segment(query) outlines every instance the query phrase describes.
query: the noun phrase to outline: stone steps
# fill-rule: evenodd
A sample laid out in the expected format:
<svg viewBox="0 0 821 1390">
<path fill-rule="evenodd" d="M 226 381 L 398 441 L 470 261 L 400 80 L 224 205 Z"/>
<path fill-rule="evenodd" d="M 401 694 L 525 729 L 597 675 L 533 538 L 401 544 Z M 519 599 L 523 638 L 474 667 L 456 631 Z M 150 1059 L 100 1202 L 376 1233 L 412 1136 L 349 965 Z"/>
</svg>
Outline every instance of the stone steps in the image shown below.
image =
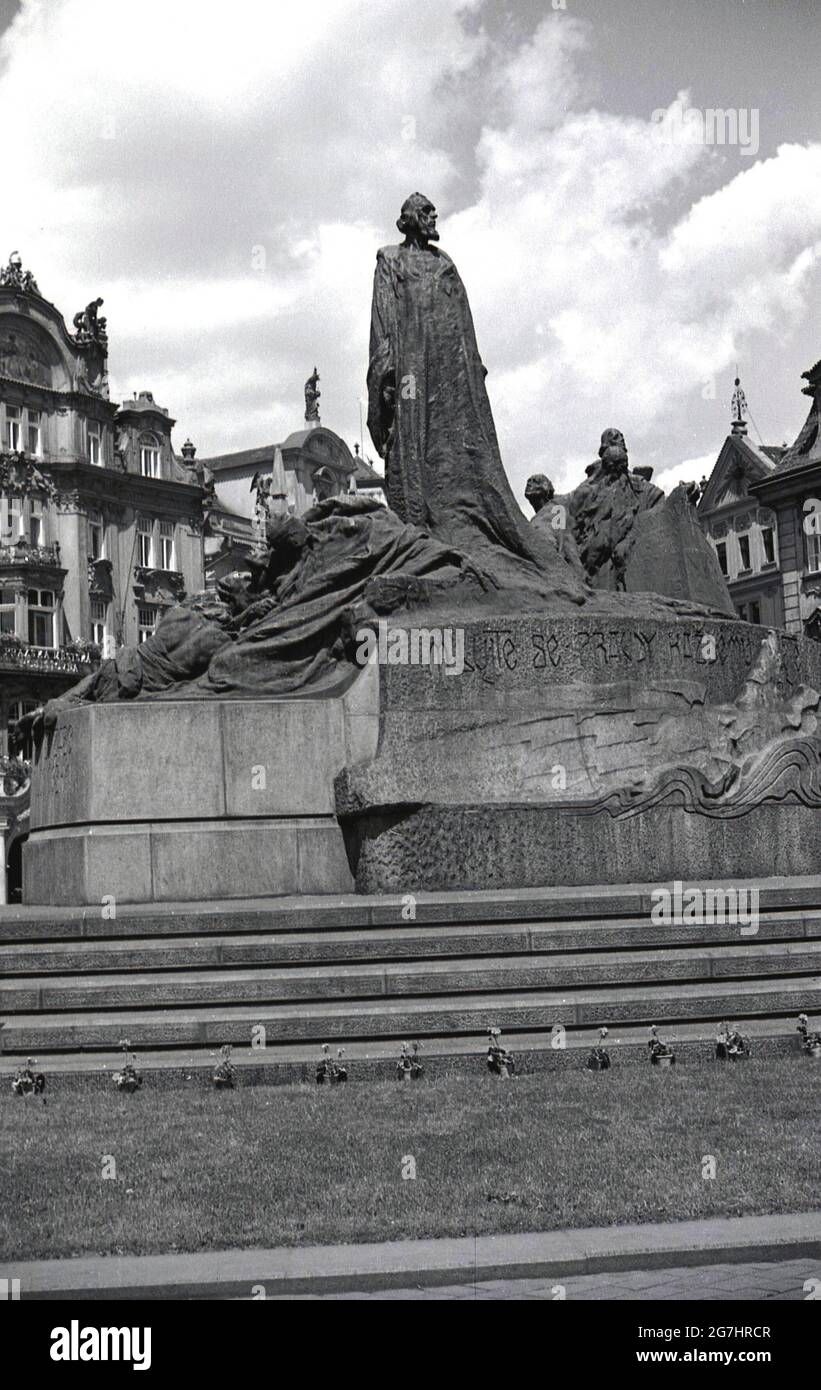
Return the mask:
<svg viewBox="0 0 821 1390">
<path fill-rule="evenodd" d="M 224 1042 L 249 1045 L 253 1028 L 263 1025 L 272 1042 L 333 1041 L 483 1034 L 490 1023 L 508 1031 L 548 1031 L 558 1022 L 569 1028 L 656 1023 L 673 1028 L 680 1021 L 779 1016 L 793 1020 L 799 1012 L 816 1013 L 821 1007 L 821 976 L 799 976 L 773 980 L 581 990 L 566 994 L 542 991 L 398 999 L 361 1000 L 187 1008 L 122 1009 L 104 1013 L 24 1013 L 6 1016 L 1 1036 L 5 1053 L 116 1048 L 123 1036 L 137 1049 L 161 1047 L 218 1047 Z"/>
<path fill-rule="evenodd" d="M 653 923 L 654 885 L 419 895 L 410 904 L 397 898 L 342 896 L 145 907 L 120 906 L 113 920 L 92 909 L 11 908 L 0 913 L 0 1072 L 12 1072 L 20 1055 L 33 1054 L 65 1076 L 88 1075 L 119 1065 L 119 1041 L 127 1037 L 144 1065 L 182 1077 L 187 1066 L 206 1074 L 217 1048 L 230 1041 L 250 1078 L 310 1079 L 321 1042 L 342 1046 L 361 1062 L 390 1074 L 402 1039 L 416 1038 L 445 1065 L 475 1066 L 488 1025 L 500 1026 L 512 1048 L 524 1050 L 537 1066 L 564 1065 L 550 1029 L 559 1022 L 569 1029 L 567 1055 L 583 1066 L 578 1050 L 589 1048 L 599 1026 L 607 1025 L 625 1060 L 646 1060 L 647 1025 L 653 1023 L 696 1058 L 713 1056 L 716 1024 L 726 1017 L 761 1039 L 763 1051 L 797 1051 L 795 1016 L 821 1013 L 821 882 L 810 878 L 759 881 L 759 929 L 728 923 Z M 250 1048 L 252 1029 L 265 1027 L 265 1049 Z M 403 920 L 402 908 L 415 910 L 415 920 Z"/>
<path fill-rule="evenodd" d="M 706 949 L 702 947 L 674 950 L 556 954 L 547 958 L 534 955 L 498 958 L 412 961 L 385 966 L 377 964 L 331 964 L 310 968 L 174 971 L 25 978 L 0 984 L 0 1018 L 20 1013 L 230 1004 L 317 1001 L 347 998 L 358 1000 L 521 991 L 588 989 L 592 986 L 642 986 L 661 983 L 821 975 L 821 940 L 762 945 L 753 942 Z"/>
<path fill-rule="evenodd" d="M 102 972 L 223 969 L 253 965 L 273 967 L 314 963 L 389 963 L 403 960 L 525 955 L 594 951 L 638 951 L 644 948 L 734 945 L 746 940 L 756 943 L 821 939 L 821 912 L 789 911 L 763 914 L 754 937 L 742 937 L 738 924 L 656 926 L 646 918 L 541 922 L 477 923 L 457 926 L 425 925 L 319 931 L 252 933 L 215 932 L 205 937 L 179 935 L 168 938 L 136 935 L 131 939 L 31 942 L 13 941 L 0 945 L 0 976 L 31 976 Z"/>
<path fill-rule="evenodd" d="M 242 933 L 298 933 L 382 927 L 399 930 L 408 923 L 402 912 L 412 910 L 401 896 L 334 895 L 231 900 L 206 904 L 118 905 L 113 920 L 109 908 L 13 907 L 0 909 L 0 942 L 44 942 L 188 937 Z M 602 921 L 613 919 L 641 921 L 649 925 L 656 883 L 626 885 L 432 893 L 418 893 L 413 898 L 414 926 L 547 922 Z M 814 876 L 758 879 L 760 914 L 821 910 L 821 879 Z M 749 880 L 737 883 L 729 879 L 708 886 L 749 888 Z"/>
</svg>

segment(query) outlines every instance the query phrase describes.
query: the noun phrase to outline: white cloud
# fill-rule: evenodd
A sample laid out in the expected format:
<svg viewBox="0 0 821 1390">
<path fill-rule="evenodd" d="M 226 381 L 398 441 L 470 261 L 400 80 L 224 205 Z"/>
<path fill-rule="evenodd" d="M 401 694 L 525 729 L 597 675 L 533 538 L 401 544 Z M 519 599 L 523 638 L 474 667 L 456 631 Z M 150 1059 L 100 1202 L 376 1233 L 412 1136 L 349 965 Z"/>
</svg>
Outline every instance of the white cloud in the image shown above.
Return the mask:
<svg viewBox="0 0 821 1390">
<path fill-rule="evenodd" d="M 652 482 L 669 494 L 680 482 L 700 482 L 705 476 L 709 478 L 719 453 L 719 446 L 712 452 L 698 457 L 687 459 L 677 464 L 662 469 L 654 475 Z"/>
<path fill-rule="evenodd" d="M 526 44 L 507 45 L 482 31 L 480 0 L 327 0 L 310 11 L 286 1 L 143 0 L 138 8 L 97 0 L 30 0 L 0 44 L 0 127 L 5 133 L 0 253 L 18 246 L 46 293 L 69 315 L 94 294 L 105 295 L 115 390 L 151 388 L 205 453 L 271 441 L 300 423 L 303 381 L 316 362 L 322 376 L 322 419 L 352 439 L 358 437 L 374 252 L 389 238 L 403 196 L 418 187 L 440 203 L 442 244 L 452 253 L 468 287 L 508 472 L 520 492 L 530 471 L 548 471 L 560 488 L 578 480 L 606 425 L 624 429 L 633 459 L 663 466 L 708 444 L 716 423 L 703 384 L 720 377 L 738 356 L 786 337 L 805 316 L 821 243 L 821 146 L 786 145 L 703 198 L 704 177 L 722 167 L 715 150 L 665 141 L 658 124 L 586 106 L 586 28 L 565 14 L 549 17 Z"/>
</svg>

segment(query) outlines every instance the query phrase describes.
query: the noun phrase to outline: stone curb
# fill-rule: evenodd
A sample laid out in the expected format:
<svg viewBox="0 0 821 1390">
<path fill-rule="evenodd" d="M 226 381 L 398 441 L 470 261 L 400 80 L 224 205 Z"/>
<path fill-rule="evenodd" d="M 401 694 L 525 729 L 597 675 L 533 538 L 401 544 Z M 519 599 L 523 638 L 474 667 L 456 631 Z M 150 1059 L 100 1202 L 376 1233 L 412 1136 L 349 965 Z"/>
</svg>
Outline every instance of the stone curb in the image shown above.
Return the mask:
<svg viewBox="0 0 821 1390">
<path fill-rule="evenodd" d="M 689 1222 L 605 1227 L 554 1232 L 270 1250 L 218 1251 L 184 1255 L 81 1258 L 0 1265 L 0 1279 L 19 1279 L 21 1300 L 233 1299 L 275 1296 L 447 1285 L 502 1279 L 545 1278 L 564 1279 L 597 1273 L 816 1258 L 821 1276 L 821 1212 Z"/>
</svg>

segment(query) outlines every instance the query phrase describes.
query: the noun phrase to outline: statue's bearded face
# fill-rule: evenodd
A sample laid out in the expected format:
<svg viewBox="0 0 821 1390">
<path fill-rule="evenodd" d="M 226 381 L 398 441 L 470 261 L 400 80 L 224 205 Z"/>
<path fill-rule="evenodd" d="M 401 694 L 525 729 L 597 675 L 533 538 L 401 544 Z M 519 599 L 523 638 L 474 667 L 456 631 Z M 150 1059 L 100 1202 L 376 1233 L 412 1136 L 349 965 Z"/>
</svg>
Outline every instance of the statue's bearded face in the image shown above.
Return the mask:
<svg viewBox="0 0 821 1390">
<path fill-rule="evenodd" d="M 429 199 L 420 194 L 413 194 L 403 205 L 397 225 L 408 241 L 416 241 L 423 246 L 440 238 L 437 228 L 437 210 Z"/>
<path fill-rule="evenodd" d="M 437 228 L 437 212 L 433 204 L 428 202 L 419 208 L 416 214 L 420 237 L 424 242 L 439 240 L 439 235 Z"/>
</svg>

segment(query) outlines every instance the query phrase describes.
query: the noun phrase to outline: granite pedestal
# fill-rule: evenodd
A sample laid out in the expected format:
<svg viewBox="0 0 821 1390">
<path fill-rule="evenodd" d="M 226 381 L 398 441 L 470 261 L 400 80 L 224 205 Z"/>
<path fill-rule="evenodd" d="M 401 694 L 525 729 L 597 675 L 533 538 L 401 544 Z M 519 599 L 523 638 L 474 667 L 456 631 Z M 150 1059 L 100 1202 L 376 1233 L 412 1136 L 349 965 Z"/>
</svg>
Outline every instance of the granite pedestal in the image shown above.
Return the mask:
<svg viewBox="0 0 821 1390">
<path fill-rule="evenodd" d="M 368 667 L 343 697 L 327 699 L 171 701 L 88 705 L 64 712 L 37 751 L 32 778 L 31 833 L 23 852 L 24 902 L 71 905 L 100 904 L 108 897 L 122 903 L 213 900 L 287 894 L 322 894 L 352 891 L 353 881 L 334 808 L 333 781 L 340 768 L 375 754 L 378 734 L 378 672 Z"/>
<path fill-rule="evenodd" d="M 459 673 L 432 664 L 383 666 L 378 757 L 345 770 L 337 780 L 337 805 L 360 892 L 509 888 L 676 879 L 702 880 L 821 872 L 818 711 L 821 682 L 821 645 L 722 618 L 612 619 L 586 611 L 570 617 L 522 616 L 468 623 L 464 630 L 464 669 Z"/>
</svg>

